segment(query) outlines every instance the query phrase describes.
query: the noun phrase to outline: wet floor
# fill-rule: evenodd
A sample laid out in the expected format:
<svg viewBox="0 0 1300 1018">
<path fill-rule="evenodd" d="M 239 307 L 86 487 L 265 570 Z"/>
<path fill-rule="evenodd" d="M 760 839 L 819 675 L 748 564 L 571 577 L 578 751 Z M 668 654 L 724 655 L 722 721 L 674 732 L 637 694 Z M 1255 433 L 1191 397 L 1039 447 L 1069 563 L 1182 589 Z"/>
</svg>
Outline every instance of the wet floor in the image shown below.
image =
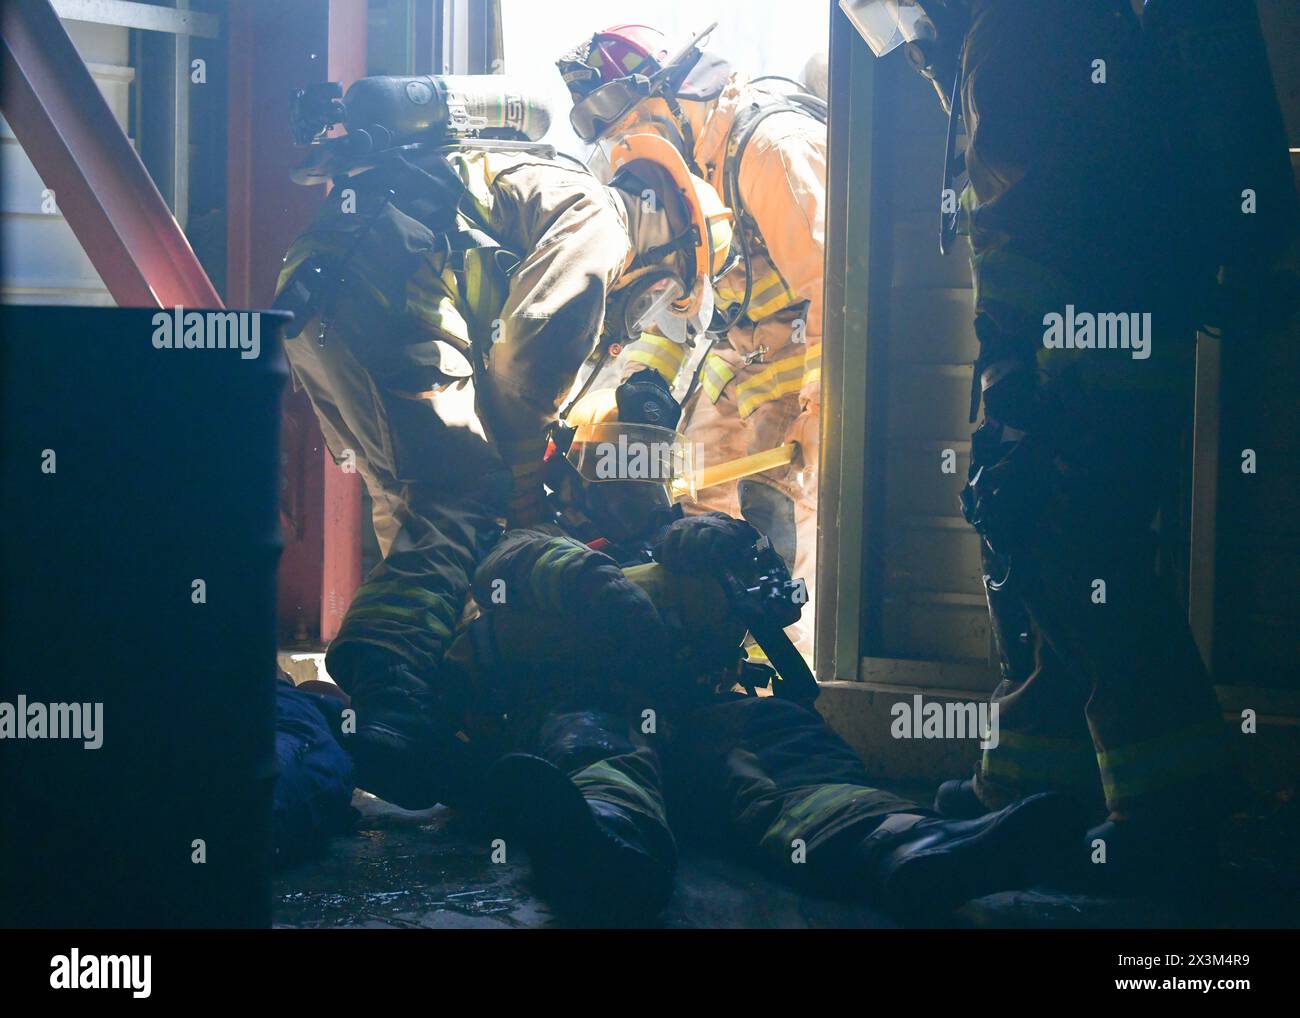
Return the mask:
<svg viewBox="0 0 1300 1018">
<path fill-rule="evenodd" d="M 354 835 L 334 839 L 320 858 L 278 873 L 275 883 L 275 925 L 302 928 L 531 928 L 565 926 L 532 891 L 526 857 L 492 844 L 492 835 L 444 808 L 411 815 L 370 798 L 357 798 L 362 815 Z M 1294 809 L 1282 816 L 1242 815 L 1227 841 L 1230 859 L 1219 877 L 1163 901 L 1144 898 L 1103 898 L 1042 888 L 990 896 L 971 903 L 952 916 L 952 925 L 1012 927 L 1187 927 L 1294 926 L 1300 923 L 1300 884 L 1294 872 Z M 688 847 L 683 850 L 674 897 L 656 925 L 672 928 L 885 928 L 896 924 L 866 906 L 803 895 L 746 866 Z"/>
</svg>

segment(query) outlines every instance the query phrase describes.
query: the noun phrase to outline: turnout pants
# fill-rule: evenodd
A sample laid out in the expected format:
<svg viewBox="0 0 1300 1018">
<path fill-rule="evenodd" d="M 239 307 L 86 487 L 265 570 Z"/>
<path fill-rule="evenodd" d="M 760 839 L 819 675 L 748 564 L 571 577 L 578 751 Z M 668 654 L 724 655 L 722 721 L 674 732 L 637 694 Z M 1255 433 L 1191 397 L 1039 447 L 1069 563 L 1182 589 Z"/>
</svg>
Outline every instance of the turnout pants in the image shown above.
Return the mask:
<svg viewBox="0 0 1300 1018">
<path fill-rule="evenodd" d="M 750 477 L 700 490 L 696 504 L 699 511 L 719 511 L 745 519 L 768 536 L 791 570 L 791 575 L 804 580 L 810 594 L 800 621 L 787 631 L 802 654 L 811 660 L 813 651 L 817 526 L 817 436 L 814 424 L 811 434 L 790 435 L 791 429 L 800 415 L 798 384 L 804 369 L 804 345 L 792 343 L 761 361 L 747 364 L 740 353 L 728 346 L 715 346 L 706 359 L 700 385 L 684 410 L 686 439 L 701 446 L 705 468 L 778 447 L 794 436 L 801 448 L 794 462 Z"/>
<path fill-rule="evenodd" d="M 284 344 L 296 376 L 312 401 L 326 443 L 337 462 L 354 461 L 374 502 L 374 525 L 384 557 L 360 587 L 328 652 L 329 673 L 350 693 L 354 656 L 368 646 L 394 655 L 426 681 L 435 672 L 449 644 L 468 594 L 474 569 L 500 533 L 498 518 L 505 515 L 509 489 L 509 472 L 472 422 L 447 423 L 429 399 L 408 398 L 381 386 L 353 356 L 345 330 L 333 329 L 323 347 L 315 341 L 315 326 L 310 322 L 300 335 Z"/>
<path fill-rule="evenodd" d="M 864 891 L 852 848 L 892 813 L 928 815 L 930 811 L 870 785 L 859 759 L 817 714 L 778 697 L 734 697 L 712 701 L 686 714 L 671 735 L 635 735 L 621 714 L 590 711 L 558 711 L 543 719 L 536 751 L 566 772 L 586 798 L 612 803 L 633 816 L 649 844 L 673 845 L 673 827 L 687 837 L 759 865 L 783 879 L 811 889 L 854 896 Z"/>
<path fill-rule="evenodd" d="M 1169 509 L 1164 497 L 1179 465 L 1180 404 L 1170 396 L 1146 394 L 1140 401 L 1124 394 L 1090 395 L 1087 407 L 1061 405 L 1073 436 L 1062 440 L 1060 456 L 1068 468 L 1069 485 L 1050 495 L 1022 546 L 1011 553 L 1008 593 L 1020 599 L 1030 618 L 1036 660 L 1029 676 L 1005 678 L 993 695 L 1000 719 L 999 745 L 985 751 L 975 778 L 980 799 L 993 810 L 1039 790 L 1065 789 L 1106 805 L 1113 816 L 1156 812 L 1172 814 L 1215 810 L 1226 768 L 1226 734 L 1212 685 L 1168 576 L 1159 574 L 1155 520 Z"/>
</svg>

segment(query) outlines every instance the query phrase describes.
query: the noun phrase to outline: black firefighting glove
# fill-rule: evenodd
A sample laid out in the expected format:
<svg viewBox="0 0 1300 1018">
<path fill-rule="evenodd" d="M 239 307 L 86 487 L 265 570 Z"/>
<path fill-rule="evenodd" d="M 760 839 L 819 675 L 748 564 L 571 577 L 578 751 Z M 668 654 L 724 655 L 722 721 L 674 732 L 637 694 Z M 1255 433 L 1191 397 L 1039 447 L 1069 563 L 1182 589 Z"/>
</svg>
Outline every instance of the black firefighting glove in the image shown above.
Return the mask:
<svg viewBox="0 0 1300 1018">
<path fill-rule="evenodd" d="M 679 519 L 665 529 L 653 547 L 654 558 L 671 571 L 688 575 L 714 575 L 734 569 L 748 558 L 748 554 L 761 535 L 750 523 L 719 513 L 709 513 Z"/>
</svg>

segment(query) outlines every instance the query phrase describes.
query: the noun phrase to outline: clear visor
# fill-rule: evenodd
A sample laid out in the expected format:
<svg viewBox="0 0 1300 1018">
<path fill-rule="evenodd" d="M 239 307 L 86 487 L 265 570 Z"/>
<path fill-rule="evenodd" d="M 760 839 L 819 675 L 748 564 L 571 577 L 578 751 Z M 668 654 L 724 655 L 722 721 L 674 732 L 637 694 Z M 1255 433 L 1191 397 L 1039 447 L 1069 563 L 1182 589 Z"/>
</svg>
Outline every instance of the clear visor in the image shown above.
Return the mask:
<svg viewBox="0 0 1300 1018">
<path fill-rule="evenodd" d="M 923 10 L 908 0 L 840 0 L 840 7 L 877 57 L 882 57 L 902 45 L 916 40 L 920 33 L 919 24 L 925 17 Z"/>
<path fill-rule="evenodd" d="M 698 466 L 694 445 L 676 430 L 648 424 L 634 424 L 615 421 L 585 423 L 577 428 L 566 457 L 584 481 L 590 483 L 615 482 L 640 482 L 661 486 L 676 497 L 686 492 L 694 496 L 694 481 Z"/>
<path fill-rule="evenodd" d="M 586 161 L 586 166 L 601 184 L 608 185 L 614 176 L 614 172 L 605 147 L 603 143 L 597 143 L 590 149 Z"/>
</svg>

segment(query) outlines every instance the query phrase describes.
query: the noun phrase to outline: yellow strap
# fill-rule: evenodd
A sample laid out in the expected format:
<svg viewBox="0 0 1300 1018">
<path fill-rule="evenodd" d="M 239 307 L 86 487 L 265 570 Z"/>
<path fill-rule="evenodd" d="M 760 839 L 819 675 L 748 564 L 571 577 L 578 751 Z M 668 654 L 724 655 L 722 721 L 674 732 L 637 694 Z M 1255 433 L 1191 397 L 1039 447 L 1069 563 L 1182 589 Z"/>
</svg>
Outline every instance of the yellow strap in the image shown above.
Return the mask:
<svg viewBox="0 0 1300 1018">
<path fill-rule="evenodd" d="M 741 479 L 786 465 L 793 461 L 797 443 L 787 443 L 778 447 L 731 460 L 704 469 L 695 478 L 697 491 L 706 488 Z M 673 482 L 674 497 L 682 497 L 688 491 L 688 480 L 678 479 Z"/>
</svg>

